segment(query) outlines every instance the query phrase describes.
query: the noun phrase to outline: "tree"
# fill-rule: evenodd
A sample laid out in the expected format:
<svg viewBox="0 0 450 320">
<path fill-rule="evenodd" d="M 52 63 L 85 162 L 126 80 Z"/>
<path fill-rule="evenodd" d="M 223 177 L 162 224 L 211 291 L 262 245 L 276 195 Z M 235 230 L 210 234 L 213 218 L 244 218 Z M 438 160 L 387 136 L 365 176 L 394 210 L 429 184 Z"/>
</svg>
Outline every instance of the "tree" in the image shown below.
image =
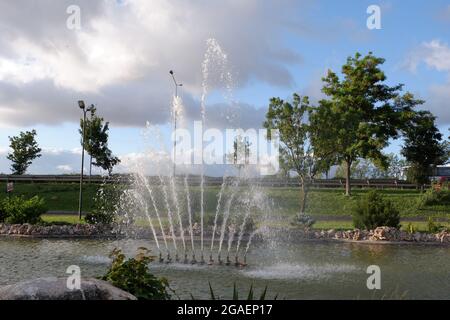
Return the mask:
<svg viewBox="0 0 450 320">
<path fill-rule="evenodd" d="M 358 179 L 381 179 L 385 178 L 399 179 L 402 173 L 403 169 L 407 164 L 405 159 L 400 159 L 395 153 L 385 154 L 386 158 L 386 162 L 387 166 L 383 168 L 383 167 L 378 166 L 370 160 L 363 159 L 359 159 L 355 160 L 352 164 L 351 173 L 351 178 Z M 340 164 L 336 171 L 335 176 L 340 178 L 344 178 L 346 170 L 345 165 Z"/>
<path fill-rule="evenodd" d="M 91 110 L 91 115 L 89 119 L 86 119 L 85 131 L 84 148 L 91 158 L 91 165 L 99 167 L 111 174 L 113 169 L 121 160 L 113 155 L 112 152 L 108 147 L 109 132 L 109 122 L 104 123 L 104 119 L 96 114 L 96 109 L 94 106 Z M 82 136 L 83 119 L 81 119 L 79 132 Z"/>
<path fill-rule="evenodd" d="M 270 139 L 270 130 L 275 129 L 279 131 L 280 147 L 280 162 L 284 164 L 285 169 L 289 168 L 297 174 L 301 188 L 300 195 L 300 208 L 299 217 L 305 212 L 308 189 L 311 179 L 319 172 L 324 172 L 329 166 L 326 157 L 318 158 L 315 154 L 310 141 L 310 127 L 307 121 L 307 117 L 310 110 L 309 99 L 307 96 L 301 97 L 297 94 L 294 94 L 292 103 L 276 98 L 271 99 L 264 126 L 268 131 L 268 136 Z"/>
<path fill-rule="evenodd" d="M 11 167 L 12 173 L 18 175 L 23 175 L 31 164 L 33 160 L 41 156 L 40 152 L 42 151 L 38 146 L 38 144 L 35 138 L 37 134 L 35 130 L 30 131 L 22 132 L 17 136 L 13 137 L 9 137 L 10 143 L 10 147 L 13 152 L 8 154 L 7 159 L 13 162 Z"/>
<path fill-rule="evenodd" d="M 319 101 L 319 106 L 311 113 L 310 122 L 314 131 L 311 136 L 315 151 L 318 155 L 325 153 L 332 153 L 337 164 L 344 163 L 345 167 L 346 189 L 346 195 L 351 195 L 351 169 L 353 162 L 360 158 L 371 160 L 379 166 L 385 168 L 387 165 L 386 156 L 382 153 L 382 149 L 387 146 L 390 138 L 397 138 L 404 121 L 409 117 L 413 107 L 423 102 L 415 99 L 410 93 L 400 96 L 402 85 L 389 86 L 385 84 L 386 76 L 379 66 L 383 64 L 385 60 L 374 56 L 370 53 L 363 58 L 358 52 L 354 57 L 349 57 L 342 69 L 342 79 L 329 69 L 327 76 L 323 78 L 324 84 L 322 91 L 330 98 Z"/>
<path fill-rule="evenodd" d="M 226 155 L 228 161 L 238 168 L 239 176 L 242 168 L 249 164 L 250 156 L 250 148 L 251 144 L 248 139 L 238 135 L 235 139 L 233 143 L 233 151 Z"/>
<path fill-rule="evenodd" d="M 408 162 L 409 166 L 407 173 L 408 180 L 410 180 L 418 185 L 422 185 L 429 182 L 429 177 L 433 166 L 444 164 L 448 158 L 448 152 L 446 143 L 442 142 L 442 136 L 435 124 L 435 117 L 428 111 L 418 111 L 404 130 L 404 145 L 401 152 Z"/>
</svg>

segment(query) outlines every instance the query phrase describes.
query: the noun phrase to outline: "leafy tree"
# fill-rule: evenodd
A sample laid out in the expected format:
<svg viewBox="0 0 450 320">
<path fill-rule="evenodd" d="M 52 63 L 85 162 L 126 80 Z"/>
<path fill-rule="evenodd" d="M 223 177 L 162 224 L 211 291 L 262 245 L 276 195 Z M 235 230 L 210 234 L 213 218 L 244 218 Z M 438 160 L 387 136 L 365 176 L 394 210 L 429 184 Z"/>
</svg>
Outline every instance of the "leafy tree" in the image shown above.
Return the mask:
<svg viewBox="0 0 450 320">
<path fill-rule="evenodd" d="M 420 185 L 427 183 L 431 174 L 432 167 L 446 162 L 448 158 L 448 154 L 447 145 L 442 140 L 442 136 L 435 124 L 435 117 L 428 111 L 418 111 L 404 130 L 404 145 L 401 152 L 410 165 L 407 171 L 408 180 Z"/>
<path fill-rule="evenodd" d="M 386 178 L 399 179 L 402 173 L 403 169 L 407 164 L 406 159 L 400 159 L 395 153 L 391 153 L 386 155 L 386 167 L 381 167 L 374 163 L 370 160 L 363 159 L 359 159 L 355 160 L 352 164 L 351 171 L 351 178 L 356 179 L 379 179 Z M 341 164 L 336 171 L 335 176 L 340 178 L 344 178 L 346 170 L 345 165 Z"/>
<path fill-rule="evenodd" d="M 239 172 L 239 176 L 242 168 L 249 164 L 250 156 L 250 148 L 251 144 L 248 139 L 245 138 L 240 135 L 238 135 L 235 139 L 233 143 L 233 151 L 229 154 L 226 155 L 228 161 L 238 168 Z"/>
<path fill-rule="evenodd" d="M 41 151 L 35 138 L 36 136 L 36 130 L 31 130 L 33 131 L 22 132 L 17 136 L 13 137 L 9 137 L 10 143 L 10 147 L 13 152 L 8 154 L 7 159 L 13 162 L 11 167 L 12 173 L 18 175 L 23 175 L 31 164 L 35 158 L 41 157 Z"/>
<path fill-rule="evenodd" d="M 304 214 L 309 186 L 311 179 L 319 172 L 324 172 L 329 166 L 326 157 L 316 157 L 314 150 L 310 142 L 310 126 L 307 121 L 307 117 L 311 107 L 307 96 L 301 97 L 297 94 L 294 94 L 292 103 L 276 98 L 271 99 L 264 126 L 268 131 L 268 135 L 270 139 L 270 130 L 275 129 L 279 131 L 280 147 L 280 154 L 281 162 L 285 168 L 289 168 L 297 174 L 301 186 L 300 199 L 300 208 L 299 217 Z"/>
<path fill-rule="evenodd" d="M 410 93 L 400 96 L 402 85 L 389 86 L 385 83 L 386 77 L 380 66 L 386 60 L 374 56 L 370 53 L 363 57 L 357 52 L 354 57 L 349 57 L 342 68 L 342 79 L 335 73 L 329 70 L 327 76 L 323 78 L 324 84 L 322 91 L 328 96 L 330 100 L 321 100 L 318 107 L 312 112 L 310 119 L 312 128 L 312 143 L 317 154 L 330 153 L 334 154 L 336 163 L 345 163 L 346 195 L 351 195 L 351 188 L 350 181 L 352 164 L 359 158 L 370 159 L 379 166 L 385 168 L 387 164 L 386 156 L 382 153 L 382 149 L 387 146 L 390 138 L 397 138 L 405 120 L 409 117 L 414 107 L 423 102 L 415 99 Z"/>
<path fill-rule="evenodd" d="M 96 114 L 96 107 L 91 107 L 91 114 L 90 118 L 86 119 L 85 130 L 84 148 L 91 157 L 91 165 L 97 166 L 107 171 L 111 175 L 114 166 L 120 163 L 120 158 L 113 156 L 112 151 L 108 148 L 109 130 L 109 122 L 104 123 L 104 119 Z M 83 119 L 81 119 L 79 132 L 82 136 Z"/>
</svg>

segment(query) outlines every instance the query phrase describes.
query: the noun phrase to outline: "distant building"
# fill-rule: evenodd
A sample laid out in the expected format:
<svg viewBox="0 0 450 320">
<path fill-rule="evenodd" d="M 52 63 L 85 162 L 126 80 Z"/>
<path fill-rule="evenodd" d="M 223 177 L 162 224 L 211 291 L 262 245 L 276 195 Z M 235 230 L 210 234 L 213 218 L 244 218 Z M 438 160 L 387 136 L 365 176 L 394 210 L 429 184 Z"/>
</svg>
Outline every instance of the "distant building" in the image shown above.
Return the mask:
<svg viewBox="0 0 450 320">
<path fill-rule="evenodd" d="M 432 169 L 432 173 L 430 177 L 433 180 L 450 180 L 450 164 L 445 164 L 447 165 L 439 165 L 435 167 Z M 402 168 L 401 173 L 400 179 L 402 180 L 406 180 L 406 172 L 408 168 L 408 166 Z"/>
</svg>

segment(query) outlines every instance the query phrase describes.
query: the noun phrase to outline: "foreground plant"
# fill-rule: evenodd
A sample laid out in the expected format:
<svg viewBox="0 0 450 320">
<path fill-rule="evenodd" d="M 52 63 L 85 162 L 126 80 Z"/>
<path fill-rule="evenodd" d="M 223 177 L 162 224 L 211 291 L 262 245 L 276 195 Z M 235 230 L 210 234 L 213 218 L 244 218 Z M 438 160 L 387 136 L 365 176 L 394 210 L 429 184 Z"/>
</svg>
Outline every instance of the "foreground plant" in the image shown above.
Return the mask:
<svg viewBox="0 0 450 320">
<path fill-rule="evenodd" d="M 220 296 L 216 295 L 211 285 L 211 283 L 209 283 L 210 299 L 213 300 L 220 300 Z M 246 299 L 240 299 L 243 300 L 255 300 L 254 297 L 255 293 L 254 292 L 253 285 L 251 285 Z M 239 295 L 238 290 L 236 286 L 236 282 L 233 285 L 233 293 L 232 300 L 239 300 Z M 267 285 L 257 300 L 261 301 L 266 300 L 267 290 L 268 288 Z M 277 300 L 277 294 L 273 299 L 273 300 Z M 196 299 L 192 296 L 191 294 L 192 299 Z"/>
<path fill-rule="evenodd" d="M 137 255 L 133 258 L 127 259 L 120 249 L 114 249 L 110 255 L 113 260 L 111 267 L 101 279 L 109 282 L 113 285 L 132 294 L 139 300 L 170 300 L 171 296 L 168 292 L 170 289 L 167 279 L 163 278 L 158 278 L 149 272 L 148 264 L 154 260 L 154 257 L 149 255 L 149 250 L 145 248 L 139 248 Z"/>
</svg>

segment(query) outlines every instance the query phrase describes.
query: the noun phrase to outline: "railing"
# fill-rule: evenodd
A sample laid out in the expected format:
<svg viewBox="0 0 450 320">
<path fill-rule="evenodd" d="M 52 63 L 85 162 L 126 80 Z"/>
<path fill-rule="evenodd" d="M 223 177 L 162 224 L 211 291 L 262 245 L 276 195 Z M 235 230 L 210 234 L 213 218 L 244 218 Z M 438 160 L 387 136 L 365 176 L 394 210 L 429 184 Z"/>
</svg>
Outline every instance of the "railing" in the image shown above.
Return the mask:
<svg viewBox="0 0 450 320">
<path fill-rule="evenodd" d="M 80 180 L 80 175 L 0 175 L 0 182 L 56 183 L 78 183 Z M 382 189 L 386 188 L 405 189 L 416 189 L 417 185 L 406 182 L 408 181 L 393 179 L 352 179 L 351 182 L 352 187 L 359 188 L 375 188 Z M 293 178 L 289 179 L 275 178 L 271 177 L 246 180 L 243 184 L 256 184 L 268 187 L 296 187 L 300 186 L 298 179 Z M 98 183 L 129 183 L 134 179 L 132 175 L 115 175 L 109 178 L 96 175 L 89 177 L 87 174 L 84 178 L 85 182 Z M 316 179 L 309 182 L 310 187 L 315 188 L 345 188 L 345 179 Z M 211 186 L 220 186 L 223 182 L 223 177 L 205 177 L 205 184 Z M 189 185 L 200 185 L 200 176 L 189 176 L 188 181 Z M 152 184 L 156 185 L 160 184 L 159 177 L 149 176 L 148 178 Z M 184 177 L 178 176 L 177 179 L 184 179 Z M 423 187 L 429 187 L 428 184 Z"/>
</svg>

